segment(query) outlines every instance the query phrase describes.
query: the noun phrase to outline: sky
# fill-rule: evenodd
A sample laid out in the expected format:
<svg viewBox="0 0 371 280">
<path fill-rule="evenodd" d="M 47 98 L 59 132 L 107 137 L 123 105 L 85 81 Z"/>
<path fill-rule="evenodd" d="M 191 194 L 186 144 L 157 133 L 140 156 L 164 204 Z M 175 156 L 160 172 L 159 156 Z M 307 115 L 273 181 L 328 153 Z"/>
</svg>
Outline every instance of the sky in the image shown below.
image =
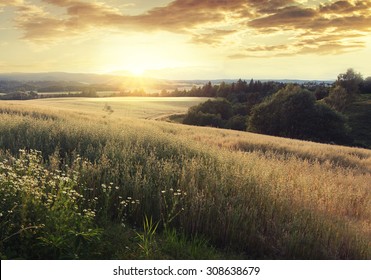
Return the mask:
<svg viewBox="0 0 371 280">
<path fill-rule="evenodd" d="M 335 1 L 295 0 L 100 0 L 0 0 L 0 73 L 21 72 L 33 73 L 38 72 L 109 73 L 128 75 L 141 75 L 165 79 L 236 79 L 336 79 L 337 75 L 351 68 L 365 77 L 371 76 L 371 0 L 361 1 L 355 0 Z"/>
</svg>

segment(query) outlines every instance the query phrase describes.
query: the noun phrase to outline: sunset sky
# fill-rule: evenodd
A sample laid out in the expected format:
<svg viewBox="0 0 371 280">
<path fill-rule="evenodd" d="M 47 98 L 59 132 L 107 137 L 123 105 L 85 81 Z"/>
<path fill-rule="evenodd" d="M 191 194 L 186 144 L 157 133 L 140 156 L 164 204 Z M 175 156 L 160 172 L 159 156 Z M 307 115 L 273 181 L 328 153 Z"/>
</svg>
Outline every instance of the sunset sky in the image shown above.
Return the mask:
<svg viewBox="0 0 371 280">
<path fill-rule="evenodd" d="M 19 72 L 45 72 L 58 71 L 78 73 L 115 73 L 152 76 L 167 79 L 265 78 L 276 79 L 287 78 L 294 79 L 335 79 L 338 74 L 351 67 L 365 76 L 371 76 L 371 0 L 363 1 L 267 0 L 97 0 L 0 0 L 0 73 Z"/>
</svg>

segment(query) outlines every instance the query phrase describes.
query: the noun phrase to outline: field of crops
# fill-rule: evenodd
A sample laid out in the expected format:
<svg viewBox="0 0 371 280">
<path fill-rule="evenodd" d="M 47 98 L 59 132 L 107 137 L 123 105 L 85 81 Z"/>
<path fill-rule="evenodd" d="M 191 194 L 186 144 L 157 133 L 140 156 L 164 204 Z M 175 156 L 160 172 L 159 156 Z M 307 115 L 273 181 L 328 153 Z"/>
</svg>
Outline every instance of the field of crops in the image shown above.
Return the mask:
<svg viewBox="0 0 371 280">
<path fill-rule="evenodd" d="M 120 101 L 81 99 L 66 99 L 0 103 L 0 246 L 2 258 L 56 259 L 63 258 L 214 258 L 232 257 L 270 259 L 371 259 L 371 223 L 371 150 L 328 145 L 226 130 L 188 126 L 144 119 L 185 109 L 193 102 L 177 104 L 174 99 L 166 106 L 151 100 L 146 105 L 126 107 Z M 103 110 L 107 102 L 114 112 L 109 113 Z M 126 110 L 131 110 L 130 118 L 125 116 Z M 69 110 L 56 110 L 64 106 Z"/>
<path fill-rule="evenodd" d="M 111 115 L 115 118 L 125 117 L 146 118 L 152 119 L 171 114 L 186 113 L 189 107 L 196 105 L 207 100 L 207 98 L 193 97 L 136 97 L 92 98 L 75 98 L 51 98 L 32 100 L 23 101 L 20 103 L 16 101 L 8 101 L 8 104 L 21 104 L 32 108 L 33 107 L 47 108 L 51 109 L 73 111 L 81 113 L 85 113 L 103 116 Z M 107 110 L 108 106 L 111 110 Z"/>
</svg>

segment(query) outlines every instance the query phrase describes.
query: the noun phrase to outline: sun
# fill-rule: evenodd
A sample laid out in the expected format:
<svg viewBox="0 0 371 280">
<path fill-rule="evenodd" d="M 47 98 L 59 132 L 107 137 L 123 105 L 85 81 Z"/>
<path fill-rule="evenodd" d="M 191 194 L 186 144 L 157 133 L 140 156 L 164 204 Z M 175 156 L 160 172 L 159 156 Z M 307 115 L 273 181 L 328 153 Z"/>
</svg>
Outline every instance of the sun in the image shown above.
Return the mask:
<svg viewBox="0 0 371 280">
<path fill-rule="evenodd" d="M 130 69 L 129 68 L 129 72 L 134 76 L 143 76 L 146 70 L 147 69 L 145 69 L 141 67 L 134 67 Z"/>
<path fill-rule="evenodd" d="M 137 35 L 130 34 L 126 37 L 115 35 L 104 35 L 104 44 L 101 44 L 98 48 L 96 59 L 91 63 L 101 70 L 101 72 L 117 74 L 122 76 L 143 77 L 161 76 L 167 72 L 171 73 L 172 69 L 190 67 L 194 63 L 190 63 L 189 54 L 194 52 L 190 52 L 188 46 L 184 48 L 184 38 L 178 38 L 168 37 L 168 33 L 152 33 L 143 37 L 143 34 Z M 126 44 L 129 37 L 133 42 L 130 44 Z"/>
</svg>

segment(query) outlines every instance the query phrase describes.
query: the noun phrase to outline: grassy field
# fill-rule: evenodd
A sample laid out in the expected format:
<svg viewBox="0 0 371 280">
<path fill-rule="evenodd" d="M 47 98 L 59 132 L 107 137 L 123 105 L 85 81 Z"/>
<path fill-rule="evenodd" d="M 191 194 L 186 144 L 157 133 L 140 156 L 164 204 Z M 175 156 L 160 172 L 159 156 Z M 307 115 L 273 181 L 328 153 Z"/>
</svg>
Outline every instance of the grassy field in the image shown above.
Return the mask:
<svg viewBox="0 0 371 280">
<path fill-rule="evenodd" d="M 178 259 L 195 258 L 322 259 L 371 259 L 371 188 L 371 150 L 313 143 L 241 132 L 168 123 L 145 119 L 177 111 L 191 105 L 170 100 L 169 108 L 155 100 L 148 100 L 149 109 L 129 107 L 133 113 L 127 119 L 121 101 L 82 99 L 60 99 L 0 103 L 0 201 L 1 213 L 0 246 L 2 258 L 104 258 L 124 259 L 143 258 Z M 114 112 L 108 115 L 103 109 L 105 102 L 111 106 Z M 69 110 L 55 110 L 62 107 L 63 101 Z"/>
<path fill-rule="evenodd" d="M 110 115 L 115 118 L 125 117 L 144 118 L 151 119 L 179 113 L 186 113 L 189 107 L 196 105 L 207 100 L 209 98 L 189 97 L 117 97 L 111 98 L 53 98 L 23 101 L 22 104 L 31 107 L 49 108 L 52 109 L 72 111 L 97 115 L 102 116 L 106 116 L 110 113 L 105 110 L 105 106 L 109 106 L 113 111 Z M 9 101 L 10 104 L 20 104 L 19 102 L 13 101 Z"/>
</svg>

